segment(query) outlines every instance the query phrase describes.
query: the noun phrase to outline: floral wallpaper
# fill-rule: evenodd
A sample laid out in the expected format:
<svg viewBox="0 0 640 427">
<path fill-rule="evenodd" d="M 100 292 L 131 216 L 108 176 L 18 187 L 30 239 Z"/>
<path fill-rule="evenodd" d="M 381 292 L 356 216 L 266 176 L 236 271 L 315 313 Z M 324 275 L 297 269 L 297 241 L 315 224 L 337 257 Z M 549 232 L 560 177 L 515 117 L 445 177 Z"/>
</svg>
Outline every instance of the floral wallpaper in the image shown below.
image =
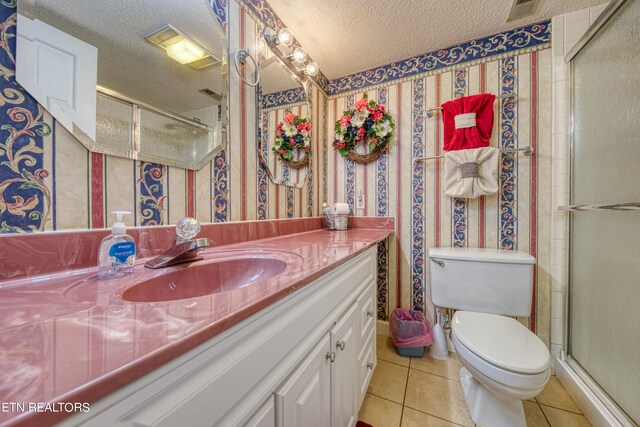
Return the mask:
<svg viewBox="0 0 640 427">
<path fill-rule="evenodd" d="M 51 126 L 43 121 L 44 109 L 15 81 L 16 12 L 15 14 L 16 0 L 8 1 L 3 0 L 0 9 L 0 71 L 2 82 L 0 93 L 0 114 L 2 124 L 0 130 L 0 232 L 36 231 L 43 230 L 52 207 L 52 197 L 50 189 L 44 181 L 50 173 L 43 167 L 44 138 L 52 134 Z"/>
</svg>

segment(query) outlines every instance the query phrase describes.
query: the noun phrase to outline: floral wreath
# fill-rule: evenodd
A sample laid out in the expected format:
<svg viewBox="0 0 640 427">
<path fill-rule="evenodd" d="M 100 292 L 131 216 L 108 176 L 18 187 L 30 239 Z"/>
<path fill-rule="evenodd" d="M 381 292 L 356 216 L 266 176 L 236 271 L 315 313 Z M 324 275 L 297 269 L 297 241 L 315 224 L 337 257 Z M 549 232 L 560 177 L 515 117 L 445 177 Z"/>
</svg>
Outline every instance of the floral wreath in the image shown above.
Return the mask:
<svg viewBox="0 0 640 427">
<path fill-rule="evenodd" d="M 368 102 L 368 96 L 366 92 L 361 99 L 356 102 L 354 108 L 346 111 L 335 124 L 335 138 L 332 147 L 339 152 L 342 156 L 361 164 L 367 164 L 378 159 L 383 154 L 389 150 L 389 144 L 393 137 L 395 125 L 390 114 L 385 111 L 385 107 L 372 100 Z M 356 152 L 356 148 L 359 143 L 368 146 L 368 153 L 363 154 Z"/>
<path fill-rule="evenodd" d="M 277 124 L 276 131 L 275 143 L 272 150 L 276 158 L 278 158 L 289 166 L 295 169 L 299 169 L 309 164 L 309 158 L 308 154 L 311 148 L 309 137 L 311 128 L 311 124 L 306 118 L 302 118 L 289 112 L 284 115 L 284 121 Z M 304 156 L 299 158 L 301 150 L 304 150 Z"/>
</svg>

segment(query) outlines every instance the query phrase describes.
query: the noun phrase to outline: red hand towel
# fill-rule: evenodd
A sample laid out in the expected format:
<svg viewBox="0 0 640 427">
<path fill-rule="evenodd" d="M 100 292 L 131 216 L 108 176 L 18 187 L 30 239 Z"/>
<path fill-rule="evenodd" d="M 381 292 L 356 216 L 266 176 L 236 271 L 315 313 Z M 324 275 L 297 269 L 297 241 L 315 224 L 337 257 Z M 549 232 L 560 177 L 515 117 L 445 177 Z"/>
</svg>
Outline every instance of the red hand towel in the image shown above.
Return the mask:
<svg viewBox="0 0 640 427">
<path fill-rule="evenodd" d="M 443 111 L 442 116 L 444 127 L 444 151 L 451 151 L 484 147 L 489 146 L 493 124 L 493 103 L 495 99 L 495 95 L 487 93 L 458 98 L 442 104 Z M 460 129 L 456 129 L 454 116 L 467 113 L 476 113 L 476 126 Z"/>
</svg>

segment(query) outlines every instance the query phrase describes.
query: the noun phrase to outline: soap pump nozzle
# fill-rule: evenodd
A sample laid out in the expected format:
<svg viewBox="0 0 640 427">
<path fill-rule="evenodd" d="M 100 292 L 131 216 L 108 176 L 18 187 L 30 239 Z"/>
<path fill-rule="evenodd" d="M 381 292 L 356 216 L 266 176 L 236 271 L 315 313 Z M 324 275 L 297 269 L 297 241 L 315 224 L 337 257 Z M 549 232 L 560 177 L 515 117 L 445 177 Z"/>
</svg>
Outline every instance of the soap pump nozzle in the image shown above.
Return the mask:
<svg viewBox="0 0 640 427">
<path fill-rule="evenodd" d="M 126 231 L 126 226 L 123 221 L 123 216 L 125 215 L 129 215 L 132 213 L 128 211 L 113 211 L 112 214 L 116 215 L 116 222 L 113 224 L 112 229 L 112 233 L 115 234 L 124 234 Z"/>
</svg>

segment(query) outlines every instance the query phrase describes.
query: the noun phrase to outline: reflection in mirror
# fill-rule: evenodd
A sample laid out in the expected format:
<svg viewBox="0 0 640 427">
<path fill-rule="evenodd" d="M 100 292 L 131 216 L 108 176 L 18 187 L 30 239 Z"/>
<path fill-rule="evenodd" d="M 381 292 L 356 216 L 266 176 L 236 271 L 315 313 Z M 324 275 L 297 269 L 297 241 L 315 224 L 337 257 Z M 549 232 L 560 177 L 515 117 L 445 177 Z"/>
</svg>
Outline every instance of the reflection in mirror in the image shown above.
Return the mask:
<svg viewBox="0 0 640 427">
<path fill-rule="evenodd" d="M 227 102 L 228 98 L 226 35 L 207 0 L 139 0 L 123 4 L 121 0 L 103 0 L 96 2 L 81 0 L 23 0 L 18 3 L 18 29 L 16 78 L 51 114 L 91 151 L 192 169 L 198 169 L 208 162 L 226 143 Z"/>
<path fill-rule="evenodd" d="M 311 155 L 309 142 L 312 125 L 310 119 L 310 109 L 307 97 L 306 85 L 301 83 L 282 63 L 270 50 L 259 60 L 261 77 L 260 84 L 257 94 L 259 148 L 260 162 L 271 179 L 273 183 L 296 187 L 303 187 L 308 173 L 308 163 Z"/>
</svg>

